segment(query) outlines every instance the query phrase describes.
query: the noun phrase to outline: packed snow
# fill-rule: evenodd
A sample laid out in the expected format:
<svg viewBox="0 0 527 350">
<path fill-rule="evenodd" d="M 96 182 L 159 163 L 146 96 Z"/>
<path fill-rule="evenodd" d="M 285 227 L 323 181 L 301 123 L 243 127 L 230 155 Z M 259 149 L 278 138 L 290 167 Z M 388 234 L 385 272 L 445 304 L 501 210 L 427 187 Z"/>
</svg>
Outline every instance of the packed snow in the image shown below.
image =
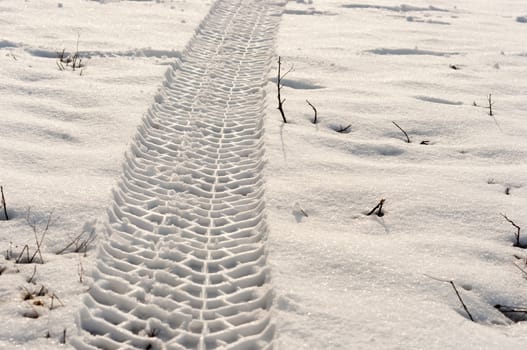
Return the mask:
<svg viewBox="0 0 527 350">
<path fill-rule="evenodd" d="M 5 0 L 0 3 L 0 89 L 2 132 L 0 139 L 0 179 L 10 220 L 6 220 L 0 203 L 0 249 L 6 258 L 0 263 L 1 349 L 117 348 L 188 349 L 230 348 L 255 349 L 521 349 L 527 341 L 527 256 L 524 246 L 527 169 L 527 48 L 526 5 L 518 0 L 495 2 L 472 0 L 457 3 L 441 0 L 399 2 L 391 0 L 299 0 L 286 2 L 266 0 L 93 1 Z M 281 92 L 287 124 L 277 109 L 277 61 L 281 57 Z M 366 215 L 384 198 L 382 210 Z M 223 156 L 229 166 L 223 170 L 219 165 Z"/>
</svg>

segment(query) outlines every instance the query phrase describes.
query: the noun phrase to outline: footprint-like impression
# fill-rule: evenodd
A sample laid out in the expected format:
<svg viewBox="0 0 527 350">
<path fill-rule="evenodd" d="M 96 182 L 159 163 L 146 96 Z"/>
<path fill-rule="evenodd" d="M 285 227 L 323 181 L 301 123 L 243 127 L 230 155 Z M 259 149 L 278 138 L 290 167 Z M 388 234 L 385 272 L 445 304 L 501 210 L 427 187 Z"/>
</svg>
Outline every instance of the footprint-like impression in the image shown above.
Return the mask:
<svg viewBox="0 0 527 350">
<path fill-rule="evenodd" d="M 284 4 L 265 0 L 220 0 L 215 3 L 184 52 L 169 73 L 155 104 L 148 111 L 127 155 L 122 176 L 109 209 L 107 230 L 102 238 L 93 275 L 94 283 L 86 294 L 79 318 L 80 334 L 71 343 L 78 349 L 269 349 L 273 346 L 274 328 L 270 315 L 272 297 L 265 241 L 267 236 L 262 174 L 264 87 L 273 55 L 274 39 Z"/>
</svg>

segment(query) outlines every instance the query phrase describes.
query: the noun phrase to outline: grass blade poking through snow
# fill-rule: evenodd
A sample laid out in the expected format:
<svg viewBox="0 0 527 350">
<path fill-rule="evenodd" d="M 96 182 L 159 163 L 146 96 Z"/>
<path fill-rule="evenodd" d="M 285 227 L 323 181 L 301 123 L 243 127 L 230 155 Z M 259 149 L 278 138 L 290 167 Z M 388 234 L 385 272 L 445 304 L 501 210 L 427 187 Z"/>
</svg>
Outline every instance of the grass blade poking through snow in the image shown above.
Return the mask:
<svg viewBox="0 0 527 350">
<path fill-rule="evenodd" d="M 397 124 L 396 122 L 392 121 L 393 124 L 404 134 L 406 138 L 406 142 L 409 143 L 411 143 L 411 141 L 406 131 Z"/>
</svg>

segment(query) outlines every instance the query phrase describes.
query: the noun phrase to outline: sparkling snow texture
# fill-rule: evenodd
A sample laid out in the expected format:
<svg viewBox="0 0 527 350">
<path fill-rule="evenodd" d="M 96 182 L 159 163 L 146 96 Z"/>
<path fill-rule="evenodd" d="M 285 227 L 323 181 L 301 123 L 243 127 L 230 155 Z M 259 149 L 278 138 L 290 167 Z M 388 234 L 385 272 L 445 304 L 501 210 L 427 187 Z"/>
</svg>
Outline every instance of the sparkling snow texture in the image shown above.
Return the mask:
<svg viewBox="0 0 527 350">
<path fill-rule="evenodd" d="M 283 68 L 295 67 L 283 82 L 284 107 L 289 123 L 283 124 L 276 108 L 276 56 L 266 89 L 264 185 L 269 229 L 267 244 L 273 299 L 271 319 L 276 328 L 275 349 L 521 349 L 527 342 L 526 322 L 513 323 L 495 308 L 496 304 L 527 308 L 527 279 L 517 266 L 525 268 L 526 251 L 513 245 L 515 229 L 499 214 L 506 214 L 527 232 L 527 120 L 527 8 L 523 0 L 491 1 L 469 0 L 455 4 L 447 0 L 410 1 L 402 5 L 399 0 L 299 0 L 286 3 L 277 36 L 276 54 L 282 56 Z M 125 151 L 161 85 L 168 66 L 179 57 L 212 4 L 207 0 L 155 1 L 95 1 L 5 0 L 0 3 L 0 102 L 1 106 L 0 177 L 12 221 L 0 221 L 0 250 L 11 259 L 0 262 L 0 320 L 0 349 L 71 349 L 70 339 L 79 333 L 75 320 L 89 286 L 96 255 L 95 243 L 84 253 L 55 254 L 82 232 L 102 232 L 113 189 L 121 175 Z M 24 218 L 30 206 L 33 219 L 53 218 L 42 247 L 44 265 L 36 264 L 14 264 L 25 244 L 35 252 L 35 236 Z M 75 52 L 77 44 L 85 69 L 59 71 L 56 52 Z M 452 280 L 476 322 L 470 322 L 450 284 L 432 279 Z M 383 217 L 364 215 L 385 197 Z M 318 109 L 319 124 L 311 124 L 313 112 L 306 99 Z M 486 107 L 489 93 L 494 103 L 492 117 Z M 411 144 L 393 122 L 408 132 Z M 349 126 L 345 134 L 334 131 Z"/>
</svg>

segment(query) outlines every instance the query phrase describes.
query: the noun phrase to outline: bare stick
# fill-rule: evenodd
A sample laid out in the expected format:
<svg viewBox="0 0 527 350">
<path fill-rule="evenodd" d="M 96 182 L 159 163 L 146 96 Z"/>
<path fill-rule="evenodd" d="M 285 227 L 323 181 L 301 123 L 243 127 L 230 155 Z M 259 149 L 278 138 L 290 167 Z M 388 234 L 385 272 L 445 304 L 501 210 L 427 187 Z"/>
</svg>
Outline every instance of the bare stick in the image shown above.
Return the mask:
<svg viewBox="0 0 527 350">
<path fill-rule="evenodd" d="M 55 254 L 59 255 L 65 252 L 69 249 L 72 248 L 71 252 L 75 252 L 76 253 L 81 252 L 86 253 L 90 245 L 95 239 L 96 237 L 93 230 L 89 233 L 83 231 L 79 235 L 74 238 L 62 249 Z"/>
<path fill-rule="evenodd" d="M 27 262 L 30 263 L 29 252 L 29 246 L 26 244 L 23 248 L 23 249 L 15 261 L 17 264 L 20 263 L 23 256 L 24 251 L 28 252 L 27 253 Z"/>
<path fill-rule="evenodd" d="M 450 284 L 454 290 L 458 299 L 469 318 L 472 322 L 476 322 L 475 321 L 473 317 L 469 311 L 460 294 L 459 293 L 457 288 L 453 280 L 445 280 L 433 277 L 425 274 L 425 276 L 437 281 Z"/>
<path fill-rule="evenodd" d="M 384 216 L 384 214 L 382 211 L 382 207 L 385 201 L 385 199 L 384 198 L 379 201 L 379 202 L 371 211 L 366 214 L 368 216 L 372 215 L 376 210 L 378 210 L 376 215 L 380 217 Z"/>
<path fill-rule="evenodd" d="M 3 208 L 5 219 L 6 221 L 9 220 L 6 205 L 6 203 L 3 190 L 3 186 L 0 186 L 1 197 Z"/>
<path fill-rule="evenodd" d="M 518 247 L 522 247 L 522 245 L 520 243 L 520 235 L 521 227 L 516 224 L 515 222 L 508 218 L 505 214 L 501 214 L 504 218 L 507 221 L 514 227 L 518 230 L 517 231 L 514 235 L 515 235 L 516 242 L 514 245 Z"/>
<path fill-rule="evenodd" d="M 493 109 L 494 102 L 492 100 L 492 95 L 493 94 L 489 93 L 488 98 L 488 106 L 483 106 L 483 108 L 485 108 L 489 110 L 489 117 L 490 115 L 493 119 L 496 125 L 501 132 L 503 132 L 503 131 L 497 120 L 494 116 Z M 478 106 L 475 103 L 474 101 L 474 106 Z"/>
<path fill-rule="evenodd" d="M 393 124 L 404 134 L 406 138 L 406 142 L 409 143 L 411 143 L 411 141 L 408 135 L 405 130 L 400 127 L 396 122 L 392 121 Z"/>
<path fill-rule="evenodd" d="M 497 304 L 495 307 L 496 308 L 503 312 L 514 312 L 523 313 L 527 313 L 527 308 L 523 307 L 515 307 L 504 305 Z"/>
<path fill-rule="evenodd" d="M 79 263 L 78 268 L 79 282 L 82 283 L 83 283 L 84 268 L 83 267 L 82 261 L 80 255 L 79 257 Z"/>
<path fill-rule="evenodd" d="M 66 337 L 67 331 L 65 327 L 63 330 L 63 336 L 61 341 L 59 342 L 62 344 L 66 344 Z"/>
<path fill-rule="evenodd" d="M 488 98 L 488 103 L 489 115 L 492 116 L 493 116 L 493 112 L 492 107 L 494 103 L 493 101 L 492 103 L 492 95 L 493 94 L 489 93 Z"/>
<path fill-rule="evenodd" d="M 512 320 L 512 321 L 517 322 L 525 321 L 527 314 L 527 308 L 525 307 L 516 307 L 498 304 L 494 306 L 494 307 L 507 317 Z M 519 316 L 517 315 L 515 314 L 519 314 Z"/>
<path fill-rule="evenodd" d="M 38 227 L 39 223 L 36 218 L 31 219 L 30 212 L 31 208 L 28 209 L 26 216 L 26 220 L 28 224 L 32 229 L 34 233 L 36 246 L 37 246 L 36 250 L 29 262 L 32 263 L 38 253 L 42 265 L 44 262 L 41 251 L 41 247 L 47 232 L 51 223 L 53 211 L 52 210 L 49 214 L 45 225 L 42 230 Z M 40 230 L 41 234 L 40 240 L 38 236 Z"/>
<path fill-rule="evenodd" d="M 458 291 L 454 282 L 451 280 L 449 282 L 453 288 L 456 294 L 464 309 L 468 316 L 469 316 L 470 320 L 474 322 L 474 318 L 472 316 L 463 300 Z"/>
<path fill-rule="evenodd" d="M 278 106 L 277 108 L 280 112 L 284 123 L 288 123 L 287 122 L 283 108 L 283 104 L 285 103 L 286 99 L 281 99 L 282 80 L 286 75 L 292 71 L 293 67 L 290 68 L 286 73 L 282 75 L 281 72 L 281 58 L 279 55 L 278 61 L 278 65 L 277 84 L 277 90 Z"/>
<path fill-rule="evenodd" d="M 348 125 L 344 127 L 341 124 L 336 130 L 337 132 L 342 133 L 347 133 L 350 128 L 351 128 L 351 124 Z"/>
<path fill-rule="evenodd" d="M 31 278 L 30 276 L 27 280 L 28 283 L 32 283 L 34 282 L 33 280 L 36 274 L 37 270 L 37 266 L 35 264 L 34 266 L 34 270 L 31 276 Z"/>
<path fill-rule="evenodd" d="M 306 99 L 307 104 L 314 110 L 314 118 L 312 122 L 314 123 L 312 124 L 317 124 L 318 120 L 317 122 L 317 109 Z"/>
<path fill-rule="evenodd" d="M 51 301 L 50 308 L 48 309 L 53 310 L 54 308 L 54 301 L 55 299 L 59 302 L 61 306 L 65 306 L 64 305 L 58 296 L 54 293 L 52 293 L 50 297 L 51 297 Z"/>
</svg>

